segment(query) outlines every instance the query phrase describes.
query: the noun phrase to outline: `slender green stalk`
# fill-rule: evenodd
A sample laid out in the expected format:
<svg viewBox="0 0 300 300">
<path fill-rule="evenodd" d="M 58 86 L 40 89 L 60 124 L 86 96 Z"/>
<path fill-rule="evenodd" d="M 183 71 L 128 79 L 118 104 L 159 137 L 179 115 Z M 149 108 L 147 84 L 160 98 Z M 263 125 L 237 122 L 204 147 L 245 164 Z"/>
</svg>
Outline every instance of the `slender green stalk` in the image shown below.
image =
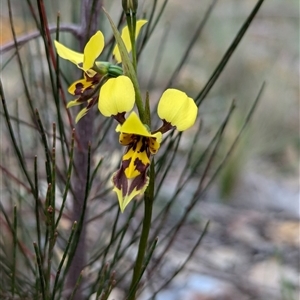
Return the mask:
<svg viewBox="0 0 300 300">
<path fill-rule="evenodd" d="M 111 265 L 114 266 L 116 262 L 117 264 L 120 248 L 121 250 L 122 243 L 126 233 L 129 226 L 130 221 L 133 217 L 136 211 L 137 207 L 137 203 L 135 202 L 133 206 L 130 214 L 127 219 L 126 223 L 124 224 L 122 228 L 119 232 L 118 235 L 121 231 L 122 232 L 121 236 L 115 251 L 112 263 Z"/>
<path fill-rule="evenodd" d="M 69 300 L 72 300 L 75 296 L 78 289 L 80 285 L 80 283 L 82 279 L 83 271 L 81 271 L 79 276 L 77 280 L 74 288 L 71 295 L 70 294 Z"/>
<path fill-rule="evenodd" d="M 50 299 L 54 300 L 55 299 L 55 295 L 57 290 L 58 282 L 61 272 L 61 270 L 62 268 L 68 253 L 71 243 L 72 243 L 74 234 L 76 229 L 77 223 L 76 221 L 75 221 L 72 228 L 71 234 L 68 240 L 67 245 L 63 254 L 63 256 L 59 265 L 58 268 L 56 275 L 53 289 L 52 298 Z"/>
<path fill-rule="evenodd" d="M 9 114 L 7 108 L 6 102 L 5 100 L 3 88 L 1 80 L 0 81 L 0 93 L 6 121 L 11 139 L 12 139 L 13 147 L 15 151 L 24 174 L 33 192 L 34 190 L 34 185 L 32 181 L 26 168 L 25 163 L 20 150 L 17 144 L 13 129 L 11 123 Z"/>
<path fill-rule="evenodd" d="M 42 141 L 44 148 L 46 158 L 45 165 L 46 166 L 47 182 L 48 184 L 51 183 L 51 177 L 52 179 L 51 170 L 51 158 L 47 140 L 45 132 L 44 127 L 40 118 L 40 116 L 38 110 L 36 109 L 35 111 L 36 115 L 36 119 L 38 123 L 39 127 L 39 130 L 41 134 Z"/>
<path fill-rule="evenodd" d="M 48 209 L 51 202 L 50 203 L 51 191 L 51 183 L 49 183 L 47 188 L 46 197 L 45 201 L 44 214 L 46 218 L 46 226 L 44 242 L 43 253 L 43 257 L 46 257 L 46 253 L 48 242 L 49 242 L 50 226 L 51 218 L 49 221 L 49 213 Z"/>
<path fill-rule="evenodd" d="M 154 188 L 155 173 L 154 166 L 154 159 L 150 166 L 150 180 L 149 185 L 145 193 L 144 200 L 144 215 L 142 231 L 140 239 L 137 257 L 135 263 L 131 284 L 129 289 L 129 293 L 128 300 L 135 300 L 135 297 L 139 282 L 141 278 L 144 260 L 145 253 L 147 248 L 149 234 L 151 225 L 152 213 L 153 204 Z"/>
<path fill-rule="evenodd" d="M 56 64 L 55 67 L 56 85 L 55 96 L 54 98 L 60 100 L 59 96 L 61 88 L 59 73 L 59 68 L 60 70 L 59 63 L 58 55 L 56 52 L 55 60 Z M 59 103 L 57 105 L 57 113 L 59 125 L 59 131 L 60 135 L 63 141 L 66 137 L 65 133 L 63 131 L 64 125 L 62 121 L 61 114 L 61 107 Z M 65 150 L 65 146 L 69 146 L 65 143 L 61 143 L 61 148 L 60 146 L 62 153 L 63 161 L 65 169 L 67 168 L 67 160 Z M 57 18 L 57 23 L 56 38 L 57 42 L 59 40 L 60 24 L 60 14 L 58 11 Z"/>
<path fill-rule="evenodd" d="M 108 269 L 109 265 L 107 262 L 102 269 L 100 274 L 98 276 L 99 286 L 97 290 L 96 297 L 97 300 L 100 296 L 104 288 L 104 286 L 106 279 L 106 275 L 105 275 Z"/>
<path fill-rule="evenodd" d="M 227 63 L 243 37 L 251 23 L 254 18 L 259 10 L 264 1 L 265 0 L 259 0 L 250 14 L 239 31 L 234 40 L 226 52 L 205 86 L 197 96 L 195 100 L 199 107 L 202 102 L 206 96 L 217 80 L 219 76 L 225 67 Z"/>
<path fill-rule="evenodd" d="M 36 224 L 38 241 L 37 243 L 39 251 L 41 250 L 41 231 L 40 222 L 39 207 L 40 203 L 39 202 L 38 181 L 38 177 L 37 156 L 35 156 L 34 159 L 34 174 L 35 192 L 35 212 Z"/>
<path fill-rule="evenodd" d="M 54 235 L 55 227 L 55 209 L 56 205 L 55 202 L 56 196 L 55 198 L 56 190 L 56 167 L 57 169 L 56 160 L 56 125 L 57 124 L 53 123 L 53 134 L 52 139 L 53 137 L 52 150 L 52 173 L 51 171 L 52 176 L 51 181 L 52 185 L 51 198 L 51 206 L 52 206 L 54 210 L 52 216 L 51 224 L 52 228 L 51 227 L 52 232 L 52 236 Z"/>
<path fill-rule="evenodd" d="M 227 152 L 225 156 L 218 166 L 215 171 L 212 175 L 210 179 L 202 190 L 201 194 L 203 194 L 214 181 L 217 176 L 225 165 L 236 146 L 240 139 L 242 135 L 242 134 L 247 127 L 252 117 L 262 95 L 265 87 L 265 82 L 263 82 L 261 87 L 256 98 L 253 103 L 249 111 L 246 116 L 245 120 L 241 128 L 236 137 L 232 143 L 229 150 Z"/>
<path fill-rule="evenodd" d="M 227 125 L 231 115 L 235 107 L 234 100 L 230 107 L 228 114 L 227 114 L 224 122 L 222 123 L 218 138 L 210 156 L 204 170 L 202 175 L 199 181 L 197 190 L 194 193 L 193 197 L 190 202 L 187 206 L 182 216 L 176 224 L 166 235 L 168 238 L 167 244 L 164 249 L 161 253 L 162 253 L 156 260 L 154 265 L 152 268 L 151 273 L 157 267 L 158 267 L 163 258 L 165 254 L 170 248 L 174 241 L 178 232 L 183 225 L 187 218 L 189 213 L 200 198 L 198 192 L 201 190 L 203 181 L 207 173 L 216 154 L 222 139 L 224 131 Z"/>
<path fill-rule="evenodd" d="M 138 81 L 134 67 L 130 60 L 124 43 L 119 32 L 110 16 L 104 8 L 103 9 L 103 10 L 110 23 L 117 43 L 119 48 L 120 54 L 122 59 L 122 63 L 124 74 L 130 78 L 133 84 L 135 92 L 135 100 L 139 114 L 139 115 L 143 123 L 145 118 L 144 108 Z"/>
<path fill-rule="evenodd" d="M 158 242 L 158 238 L 156 237 L 152 243 L 150 247 L 149 252 L 146 256 L 145 259 L 145 263 L 143 265 L 140 276 L 139 281 L 140 281 L 149 263 L 151 259 L 155 249 Z"/>
<path fill-rule="evenodd" d="M 71 276 L 74 276 L 74 273 L 72 273 L 72 267 L 75 268 L 76 266 L 76 274 L 78 270 L 81 272 L 86 263 L 83 264 L 83 257 L 85 254 L 85 237 L 81 235 L 85 235 L 85 225 L 84 220 L 86 212 L 87 205 L 87 201 L 90 190 L 90 179 L 91 157 L 91 145 L 89 142 L 88 146 L 87 161 L 87 168 L 86 173 L 84 169 L 85 177 L 85 186 L 82 205 L 80 208 L 80 212 L 78 225 L 74 235 L 73 241 L 71 246 L 65 271 L 64 275 L 68 273 Z M 82 260 L 80 264 L 78 265 L 76 260 L 79 259 L 79 255 Z M 78 275 L 76 278 L 72 277 L 72 284 L 75 278 L 77 281 Z M 71 285 L 69 281 L 68 286 L 74 286 L 75 283 Z M 74 297 L 82 297 L 79 295 L 75 295 L 74 293 Z M 76 201 L 73 205 L 77 205 Z M 76 263 L 72 265 L 73 261 Z"/>
<path fill-rule="evenodd" d="M 17 208 L 18 207 L 14 206 L 14 211 L 13 215 L 14 219 L 13 226 L 13 258 L 12 275 L 12 287 L 11 285 L 12 293 L 12 297 L 14 300 L 15 288 L 16 270 L 16 259 L 17 241 Z"/>
<path fill-rule="evenodd" d="M 110 241 L 105 250 L 103 256 L 102 260 L 102 264 L 104 265 L 107 255 L 115 239 L 115 236 L 116 230 L 120 215 L 120 211 L 118 208 L 117 212 L 116 217 L 115 215 L 113 226 L 111 232 L 111 236 Z"/>
<path fill-rule="evenodd" d="M 129 31 L 130 38 L 132 49 L 132 62 L 135 72 L 137 72 L 137 64 L 136 45 L 135 41 L 136 23 L 136 14 L 134 13 L 130 14 L 126 14 L 126 18 Z"/>
<path fill-rule="evenodd" d="M 38 249 L 36 242 L 33 243 L 33 244 L 36 256 L 38 266 L 39 274 L 40 283 L 41 287 L 42 297 L 43 300 L 46 300 L 45 282 L 43 271 L 41 260 Z"/>
<path fill-rule="evenodd" d="M 188 60 L 190 52 L 192 51 L 194 45 L 201 34 L 202 31 L 210 16 L 213 9 L 215 5 L 218 0 L 213 0 L 204 15 L 204 17 L 199 24 L 188 45 L 183 55 L 181 60 L 178 64 L 176 68 L 170 78 L 168 83 L 167 86 L 168 87 L 172 86 L 175 80 L 183 66 L 186 61 Z"/>
<path fill-rule="evenodd" d="M 16 52 L 17 62 L 18 60 L 19 69 L 21 74 L 22 80 L 24 87 L 25 94 L 29 105 L 31 114 L 34 115 L 34 109 L 28 86 L 26 81 L 26 77 L 23 65 L 19 51 L 19 47 L 18 49 L 16 34 L 13 20 L 12 11 L 11 0 L 7 0 L 8 5 L 8 9 L 9 15 L 10 25 L 12 32 L 14 43 Z"/>
<path fill-rule="evenodd" d="M 174 278 L 177 275 L 183 270 L 186 265 L 190 260 L 193 256 L 195 252 L 198 248 L 207 232 L 209 225 L 209 221 L 207 221 L 203 230 L 196 243 L 193 248 L 189 253 L 187 257 L 180 267 L 177 268 L 169 278 L 169 279 L 165 281 L 161 287 L 157 289 L 153 295 L 152 294 L 153 299 L 154 299 L 156 295 L 170 283 Z"/>
<path fill-rule="evenodd" d="M 71 142 L 71 146 L 69 160 L 69 164 L 67 174 L 67 179 L 63 196 L 62 204 L 55 224 L 55 228 L 57 228 L 58 225 L 62 215 L 65 205 L 65 204 L 70 187 L 71 177 L 73 166 L 74 145 L 75 139 L 75 129 L 73 129 L 72 134 Z"/>
</svg>

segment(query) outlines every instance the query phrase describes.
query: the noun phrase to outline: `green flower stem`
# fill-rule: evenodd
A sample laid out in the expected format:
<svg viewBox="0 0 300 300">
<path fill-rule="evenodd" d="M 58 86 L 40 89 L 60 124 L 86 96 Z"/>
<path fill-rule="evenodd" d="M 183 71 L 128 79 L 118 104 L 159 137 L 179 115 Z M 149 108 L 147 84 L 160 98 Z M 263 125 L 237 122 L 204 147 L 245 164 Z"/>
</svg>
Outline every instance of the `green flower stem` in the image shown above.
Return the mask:
<svg viewBox="0 0 300 300">
<path fill-rule="evenodd" d="M 131 42 L 132 50 L 132 62 L 135 72 L 137 71 L 137 64 L 136 45 L 135 39 L 136 27 L 136 14 L 134 13 L 130 14 L 126 14 L 126 18 L 129 31 L 130 38 Z"/>
<path fill-rule="evenodd" d="M 138 252 L 134 269 L 131 284 L 130 286 L 128 300 L 136 300 L 136 293 L 144 268 L 143 266 L 144 262 L 145 253 L 147 248 L 148 238 L 150 230 L 152 217 L 153 200 L 154 194 L 154 182 L 155 178 L 154 165 L 154 159 L 150 166 L 150 180 L 149 185 L 145 193 L 144 200 L 144 216 L 141 235 L 140 240 Z"/>
<path fill-rule="evenodd" d="M 38 188 L 39 184 L 38 178 L 39 180 L 38 173 L 37 157 L 35 154 L 34 161 L 34 179 L 35 187 L 34 191 L 35 203 L 35 215 L 36 221 L 37 235 L 38 241 L 37 243 L 39 251 L 41 251 L 41 227 L 39 211 L 40 202 L 39 197 L 39 192 Z M 43 259 L 42 257 L 42 261 L 43 263 Z"/>
<path fill-rule="evenodd" d="M 69 160 L 69 164 L 67 174 L 67 180 L 65 186 L 61 208 L 60 208 L 58 216 L 56 220 L 55 226 L 55 230 L 57 228 L 59 223 L 62 216 L 66 201 L 69 190 L 70 189 L 71 177 L 73 166 L 74 145 L 75 139 L 75 129 L 73 129 L 72 134 L 71 142 L 71 146 Z"/>
<path fill-rule="evenodd" d="M 37 262 L 39 273 L 39 277 L 41 289 L 42 297 L 43 300 L 46 300 L 45 285 L 43 270 L 41 262 L 41 259 L 39 253 L 37 244 L 34 242 L 33 244 L 36 256 Z"/>
<path fill-rule="evenodd" d="M 74 298 L 75 296 L 80 284 L 82 279 L 83 272 L 84 271 L 80 272 L 80 274 L 77 280 L 74 288 L 70 297 L 69 296 L 69 300 L 75 299 Z"/>
<path fill-rule="evenodd" d="M 55 281 L 53 289 L 52 298 L 50 299 L 54 300 L 55 299 L 55 295 L 57 290 L 58 282 L 61 272 L 63 266 L 66 258 L 69 251 L 70 246 L 73 240 L 73 238 L 76 228 L 77 224 L 76 220 L 73 224 L 73 225 L 70 237 L 69 237 L 67 245 L 64 252 L 61 260 L 56 274 Z"/>
<path fill-rule="evenodd" d="M 136 74 L 135 68 L 134 68 L 132 63 L 129 58 L 125 45 L 118 30 L 113 21 L 105 9 L 103 7 L 103 10 L 110 23 L 117 43 L 119 48 L 120 53 L 122 60 L 122 64 L 124 75 L 128 76 L 131 80 L 133 84 L 135 92 L 136 98 L 135 96 L 135 100 L 141 121 L 144 123 L 145 116 L 143 103 L 142 100 L 141 93 L 139 87 L 138 80 Z M 130 30 L 131 26 L 128 25 L 129 30 Z M 134 42 L 133 44 L 133 48 L 135 48 Z M 131 23 L 131 18 L 130 21 Z"/>
</svg>

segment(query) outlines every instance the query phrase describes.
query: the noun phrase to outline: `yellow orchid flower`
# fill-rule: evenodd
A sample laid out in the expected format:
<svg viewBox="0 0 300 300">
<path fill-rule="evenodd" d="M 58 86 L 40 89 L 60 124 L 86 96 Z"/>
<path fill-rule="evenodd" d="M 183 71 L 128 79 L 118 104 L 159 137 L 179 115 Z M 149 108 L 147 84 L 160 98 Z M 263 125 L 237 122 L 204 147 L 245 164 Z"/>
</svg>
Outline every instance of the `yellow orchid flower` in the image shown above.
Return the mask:
<svg viewBox="0 0 300 300">
<path fill-rule="evenodd" d="M 128 53 L 130 53 L 132 49 L 132 48 L 129 31 L 128 26 L 125 26 L 122 31 L 121 36 L 122 39 L 124 43 Z M 136 26 L 135 39 L 137 39 L 141 29 L 147 22 L 146 20 L 139 20 L 136 22 Z M 117 63 L 123 62 L 122 61 L 118 45 L 116 44 L 113 51 L 113 56 L 115 59 Z"/>
<path fill-rule="evenodd" d="M 121 123 L 123 123 L 120 118 L 121 117 L 123 119 L 126 112 L 132 111 L 135 101 L 135 93 L 133 85 L 131 81 L 128 76 L 121 75 L 120 77 L 114 78 L 109 79 L 102 87 L 100 91 L 99 96 L 98 106 L 99 110 L 103 115 L 107 117 L 114 116 Z"/>
<path fill-rule="evenodd" d="M 129 116 L 122 125 L 117 127 L 116 131 L 120 132 L 119 142 L 124 146 L 128 146 L 123 156 L 121 166 L 119 170 L 113 174 L 112 179 L 114 186 L 114 190 L 117 194 L 120 208 L 122 212 L 132 199 L 139 194 L 143 194 L 149 183 L 149 179 L 146 172 L 150 164 L 150 155 L 155 153 L 159 150 L 162 134 L 159 132 L 151 134 L 142 123 L 134 111 Z"/>
<path fill-rule="evenodd" d="M 62 44 L 55 40 L 54 43 L 57 53 L 61 58 L 68 60 L 74 64 L 79 68 L 86 72 L 93 68 L 95 61 L 101 53 L 103 49 L 105 44 L 103 35 L 101 31 L 97 31 L 89 40 L 84 48 L 84 53 L 79 53 L 68 48 Z"/>
<path fill-rule="evenodd" d="M 179 131 L 183 131 L 191 127 L 195 122 L 197 115 L 198 109 L 193 99 L 187 96 L 186 93 L 176 89 L 167 89 L 163 94 L 160 99 L 158 106 L 157 112 L 159 117 L 167 123 L 172 125 L 174 127 Z"/>
<path fill-rule="evenodd" d="M 68 60 L 74 64 L 85 72 L 90 72 L 89 75 L 93 75 L 95 73 L 90 71 L 93 67 L 96 60 L 102 52 L 105 44 L 104 37 L 101 31 L 97 31 L 90 39 L 87 43 L 84 49 L 84 53 L 80 53 L 70 49 L 54 39 L 54 44 L 58 55 L 62 58 Z M 122 31 L 121 37 L 129 54 L 131 50 L 131 44 L 128 26 L 125 26 Z M 138 20 L 136 23 L 136 31 L 135 38 L 137 39 L 141 29 L 147 22 L 146 20 Z M 113 55 L 118 63 L 122 62 L 119 50 L 117 43 L 113 51 Z"/>
<path fill-rule="evenodd" d="M 73 95 L 80 96 L 80 97 L 68 103 L 67 108 L 84 103 L 87 103 L 86 107 L 81 110 L 76 117 L 75 122 L 77 123 L 88 111 L 93 105 L 97 103 L 98 96 L 89 97 L 89 95 L 93 93 L 94 88 L 99 84 L 103 75 L 107 74 L 112 77 L 116 77 L 122 74 L 122 70 L 119 66 L 115 66 L 107 62 L 97 62 L 96 60 L 102 52 L 105 44 L 104 37 L 101 31 L 97 31 L 90 39 L 85 46 L 83 53 L 80 53 L 72 50 L 55 40 L 54 43 L 57 53 L 62 58 L 68 60 L 84 71 L 84 78 L 72 83 L 68 90 Z M 126 25 L 122 31 L 121 35 L 128 53 L 131 51 L 131 44 L 128 27 Z M 136 24 L 136 33 L 135 38 L 137 38 L 142 27 L 148 21 L 144 20 L 138 20 Z M 116 45 L 113 51 L 113 56 L 115 57 L 117 64 L 121 62 L 120 52 L 118 46 Z M 106 82 L 102 88 L 107 84 Z"/>
<path fill-rule="evenodd" d="M 151 133 L 149 129 L 143 124 L 135 112 L 131 112 L 127 119 L 125 119 L 125 113 L 130 111 L 134 105 L 135 94 L 131 80 L 125 76 L 120 76 L 117 78 L 111 79 L 102 87 L 99 97 L 98 107 L 101 113 L 107 117 L 113 117 L 120 123 L 115 130 L 120 133 L 119 140 L 120 144 L 127 147 L 122 159 L 120 169 L 113 174 L 112 178 L 113 186 L 118 198 L 120 208 L 122 212 L 134 197 L 143 194 L 149 183 L 149 179 L 146 173 L 150 163 L 150 159 L 151 155 L 155 155 L 159 149 L 162 138 L 162 134 L 173 128 L 183 131 L 193 126 L 196 120 L 198 109 L 193 99 L 187 96 L 184 92 L 174 89 L 169 89 L 164 92 L 160 99 L 158 106 L 158 114 L 164 124 L 157 130 Z"/>
<path fill-rule="evenodd" d="M 82 79 L 78 80 L 71 84 L 69 88 L 68 87 L 68 92 L 73 95 L 78 96 L 76 99 L 68 102 L 67 107 L 68 108 L 75 106 L 80 105 L 85 103 L 87 105 L 81 110 L 80 110 L 75 119 L 75 123 L 76 123 L 84 116 L 88 113 L 89 109 L 90 109 L 97 103 L 98 99 L 98 95 L 95 95 L 94 90 L 94 89 L 99 83 L 101 79 L 101 75 L 97 73 L 92 77 L 89 77 L 85 72 L 84 74 L 84 79 Z"/>
</svg>

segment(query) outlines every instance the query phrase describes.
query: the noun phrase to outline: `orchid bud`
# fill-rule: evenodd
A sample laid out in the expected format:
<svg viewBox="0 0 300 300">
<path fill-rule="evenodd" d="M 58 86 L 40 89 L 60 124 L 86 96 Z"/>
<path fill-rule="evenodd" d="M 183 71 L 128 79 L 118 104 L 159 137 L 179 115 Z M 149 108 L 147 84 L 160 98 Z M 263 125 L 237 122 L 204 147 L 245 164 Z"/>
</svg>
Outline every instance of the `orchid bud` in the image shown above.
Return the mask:
<svg viewBox="0 0 300 300">
<path fill-rule="evenodd" d="M 122 0 L 122 4 L 124 12 L 128 15 L 128 14 L 133 13 L 135 14 L 138 6 L 138 0 Z"/>
</svg>

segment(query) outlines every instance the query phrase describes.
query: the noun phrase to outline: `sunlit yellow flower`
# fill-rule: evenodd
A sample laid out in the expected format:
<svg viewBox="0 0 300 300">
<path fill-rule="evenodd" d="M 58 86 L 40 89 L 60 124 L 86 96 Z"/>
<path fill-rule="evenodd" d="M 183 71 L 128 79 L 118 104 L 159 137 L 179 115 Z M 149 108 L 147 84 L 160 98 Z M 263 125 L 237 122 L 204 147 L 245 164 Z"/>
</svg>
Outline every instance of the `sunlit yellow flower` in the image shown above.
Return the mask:
<svg viewBox="0 0 300 300">
<path fill-rule="evenodd" d="M 122 39 L 124 43 L 128 53 L 130 53 L 132 49 L 129 32 L 128 26 L 125 26 L 122 31 L 121 36 Z M 136 26 L 135 39 L 137 39 L 141 29 L 147 22 L 146 20 L 139 20 L 136 22 Z M 119 63 L 122 61 L 118 45 L 116 45 L 113 51 L 113 55 L 116 60 L 117 63 Z"/>
<path fill-rule="evenodd" d="M 99 83 L 101 79 L 102 78 L 100 74 L 96 73 L 93 77 L 89 77 L 85 72 L 84 75 L 84 79 L 81 79 L 76 81 L 68 87 L 68 92 L 73 95 L 77 96 L 78 97 L 74 100 L 68 102 L 67 108 L 68 108 L 86 103 L 86 107 L 80 110 L 76 117 L 75 122 L 77 123 L 82 117 L 86 115 L 91 108 L 97 103 L 98 99 L 98 95 L 96 95 L 94 89 Z"/>
<path fill-rule="evenodd" d="M 73 63 L 79 68 L 86 72 L 93 68 L 95 61 L 101 53 L 103 49 L 105 44 L 103 35 L 101 31 L 97 31 L 89 40 L 84 48 L 84 52 L 82 53 L 77 52 L 70 49 L 55 40 L 54 43 L 58 55 L 62 58 L 68 60 Z M 94 75 L 94 72 L 88 75 Z"/>
<path fill-rule="evenodd" d="M 129 77 L 123 75 L 116 78 L 109 79 L 102 87 L 100 91 L 99 96 L 98 106 L 99 110 L 104 116 L 108 117 L 112 116 L 116 118 L 120 123 L 123 123 L 125 113 L 132 110 L 135 102 L 135 94 L 133 85 Z"/>
<path fill-rule="evenodd" d="M 112 179 L 114 187 L 113 189 L 117 194 L 118 199 L 121 211 L 123 212 L 125 208 L 135 196 L 143 194 L 149 183 L 147 172 L 150 162 L 151 155 L 156 154 L 160 147 L 162 134 L 173 128 L 183 131 L 191 127 L 195 122 L 197 115 L 198 109 L 193 99 L 188 97 L 184 92 L 174 89 L 169 89 L 164 92 L 158 104 L 158 116 L 163 120 L 163 125 L 152 133 L 141 121 L 136 112 L 131 112 L 127 119 L 125 119 L 125 113 L 130 111 L 134 104 L 135 93 L 131 82 L 129 78 L 125 76 L 119 76 L 118 78 L 109 80 L 107 84 L 101 89 L 99 98 L 98 107 L 101 113 L 108 117 L 112 116 L 120 123 L 115 131 L 120 132 L 119 140 L 120 144 L 127 147 L 122 159 L 121 165 L 119 170 L 113 174 Z"/>
<path fill-rule="evenodd" d="M 84 71 L 84 78 L 72 83 L 68 90 L 73 95 L 79 96 L 80 97 L 68 103 L 67 108 L 84 103 L 86 103 L 86 107 L 81 110 L 76 117 L 75 121 L 76 123 L 85 115 L 86 115 L 90 108 L 97 103 L 98 95 L 95 95 L 94 89 L 100 82 L 103 76 L 108 75 L 108 77 L 117 77 L 123 73 L 122 68 L 106 62 L 97 62 L 96 60 L 102 52 L 105 44 L 104 37 L 101 31 L 97 31 L 90 39 L 85 46 L 83 53 L 76 52 L 68 48 L 59 42 L 58 41 L 54 41 L 55 48 L 59 56 L 64 59 L 68 60 L 73 63 L 79 68 Z M 126 25 L 122 31 L 121 35 L 128 53 L 131 51 L 131 44 L 128 27 Z M 142 27 L 147 21 L 145 20 L 138 20 L 136 24 L 136 33 L 135 38 L 137 38 Z M 121 62 L 120 52 L 117 44 L 114 49 L 113 54 L 117 63 Z M 127 98 L 133 99 L 132 95 L 123 97 L 125 103 Z M 107 83 L 113 84 L 109 81 L 103 85 L 102 90 Z"/>
<path fill-rule="evenodd" d="M 97 31 L 90 39 L 87 43 L 84 49 L 84 53 L 80 53 L 70 49 L 59 42 L 55 40 L 54 43 L 57 52 L 60 57 L 64 59 L 68 60 L 74 64 L 85 72 L 92 72 L 88 75 L 95 75 L 90 69 L 92 69 L 96 60 L 102 52 L 105 44 L 104 37 L 101 31 Z M 131 43 L 130 39 L 128 26 L 125 26 L 122 31 L 121 37 L 129 54 L 131 50 Z M 144 25 L 148 22 L 145 20 L 138 20 L 136 23 L 136 29 L 135 38 L 137 38 L 143 25 Z M 113 51 L 113 55 L 118 63 L 122 62 L 119 50 L 117 43 Z"/>
<path fill-rule="evenodd" d="M 160 132 L 153 134 L 150 133 L 142 123 L 134 111 L 129 116 L 123 124 L 118 126 L 117 130 L 120 134 L 119 141 L 123 146 L 127 146 L 127 150 L 123 156 L 121 166 L 119 170 L 113 174 L 112 180 L 114 185 L 114 190 L 117 194 L 121 211 L 123 212 L 125 208 L 132 199 L 139 194 L 143 194 L 148 185 L 149 179 L 146 172 L 150 164 L 150 154 L 156 154 L 160 146 L 161 138 L 162 134 Z"/>
<path fill-rule="evenodd" d="M 195 122 L 197 115 L 198 110 L 193 99 L 188 97 L 185 93 L 176 89 L 167 89 L 163 94 L 159 102 L 157 111 L 159 117 L 167 123 L 171 124 L 174 128 L 175 126 L 178 131 L 183 131 L 191 127 Z"/>
</svg>

